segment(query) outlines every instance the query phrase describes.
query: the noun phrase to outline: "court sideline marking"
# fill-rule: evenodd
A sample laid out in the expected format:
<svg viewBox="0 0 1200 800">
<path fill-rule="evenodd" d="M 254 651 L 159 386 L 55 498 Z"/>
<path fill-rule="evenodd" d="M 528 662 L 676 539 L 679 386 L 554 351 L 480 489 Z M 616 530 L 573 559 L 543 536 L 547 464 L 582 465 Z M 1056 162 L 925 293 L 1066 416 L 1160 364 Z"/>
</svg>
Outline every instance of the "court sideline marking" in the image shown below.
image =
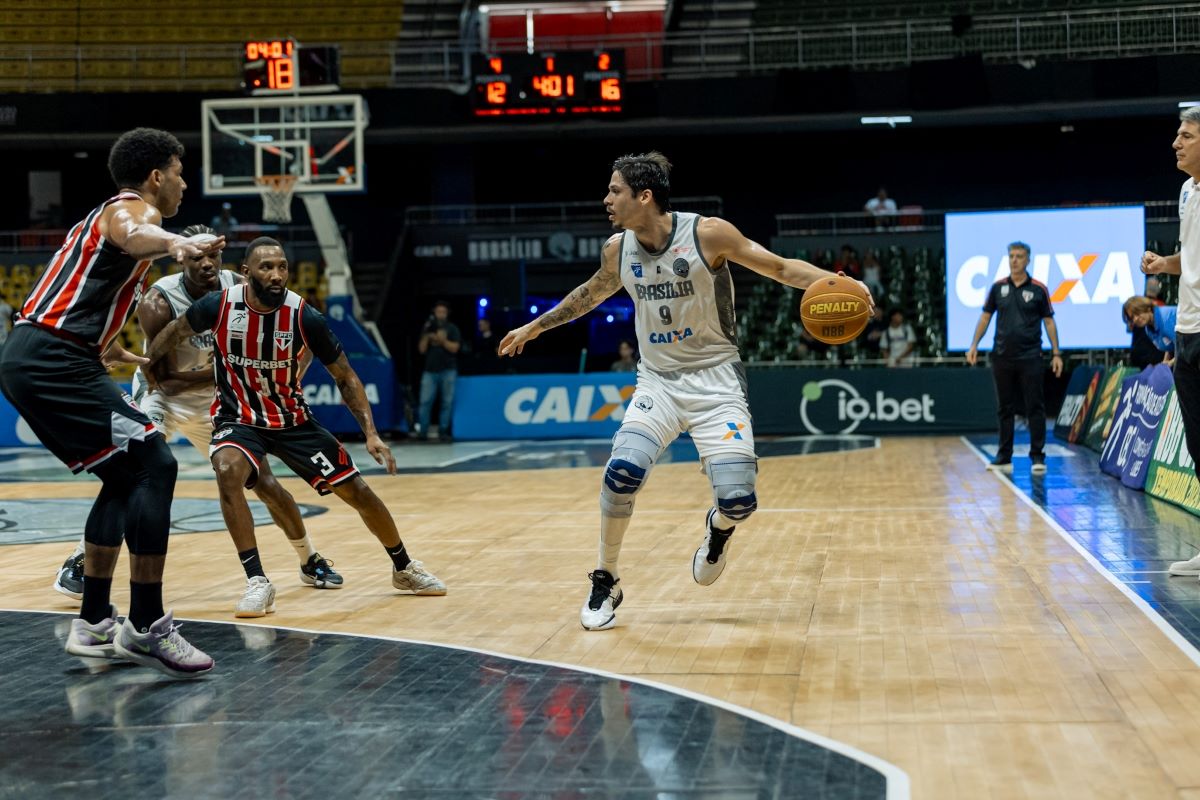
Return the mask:
<svg viewBox="0 0 1200 800">
<path fill-rule="evenodd" d="M 1198 667 L 1200 667 L 1200 651 L 1185 638 L 1141 596 L 1132 591 L 1126 583 L 1120 580 L 1100 562 L 1045 510 L 1010 480 L 997 473 L 992 473 L 1004 484 L 1023 502 L 1035 512 L 1065 541 L 1090 564 L 1099 573 L 1123 594 L 1170 640 Z M 978 456 L 985 465 L 990 463 L 985 453 L 965 436 L 959 437 L 964 445 Z"/>
</svg>

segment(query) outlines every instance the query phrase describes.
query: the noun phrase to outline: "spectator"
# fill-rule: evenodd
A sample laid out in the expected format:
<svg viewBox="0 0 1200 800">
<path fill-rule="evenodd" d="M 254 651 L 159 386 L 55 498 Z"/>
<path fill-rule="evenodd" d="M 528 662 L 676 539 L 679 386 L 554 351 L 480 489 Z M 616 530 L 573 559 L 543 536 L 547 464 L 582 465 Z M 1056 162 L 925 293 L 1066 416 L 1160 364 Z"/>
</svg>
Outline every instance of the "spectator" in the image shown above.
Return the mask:
<svg viewBox="0 0 1200 800">
<path fill-rule="evenodd" d="M 882 268 L 873 250 L 868 250 L 863 260 L 861 280 L 866 284 L 873 297 L 881 298 L 885 296 L 882 274 Z"/>
<path fill-rule="evenodd" d="M 432 408 L 435 397 L 440 395 L 439 436 L 440 441 L 450 441 L 452 410 L 457 371 L 457 354 L 461 346 L 462 339 L 460 331 L 449 319 L 449 306 L 445 301 L 439 301 L 434 306 L 431 314 L 422 331 L 418 346 L 419 352 L 427 357 L 420 384 L 418 440 L 428 440 Z"/>
<path fill-rule="evenodd" d="M 231 203 L 223 202 L 220 213 L 212 218 L 210 225 L 219 236 L 229 236 L 233 233 L 233 228 L 239 224 L 237 218 L 233 216 Z"/>
<path fill-rule="evenodd" d="M 881 352 L 886 361 L 888 367 L 915 367 L 915 347 L 917 340 L 911 325 L 905 322 L 904 312 L 898 308 L 892 310 L 889 316 L 890 324 L 883 332 L 880 341 Z"/>
<path fill-rule="evenodd" d="M 635 344 L 628 340 L 621 340 L 618 347 L 619 359 L 612 364 L 610 372 L 636 372 L 638 361 Z"/>
<path fill-rule="evenodd" d="M 1149 338 L 1144 327 L 1133 326 L 1126 318 L 1127 327 L 1131 333 L 1130 364 L 1137 369 L 1143 369 L 1147 366 L 1163 361 L 1162 353 Z M 1145 296 L 1154 304 L 1159 306 L 1166 305 L 1161 298 L 1162 286 L 1160 279 L 1156 276 L 1148 276 L 1145 283 Z"/>
<path fill-rule="evenodd" d="M 834 262 L 833 269 L 834 272 L 841 272 L 856 279 L 861 279 L 861 270 L 856 251 L 848 244 L 842 246 L 838 259 Z"/>
<path fill-rule="evenodd" d="M 1150 298 L 1143 296 L 1135 296 L 1128 299 L 1123 306 L 1123 318 L 1127 325 L 1135 330 L 1141 329 L 1160 357 L 1148 363 L 1172 362 L 1175 350 L 1175 336 L 1176 307 L 1157 305 Z"/>
<path fill-rule="evenodd" d="M 877 305 L 873 309 L 873 315 L 866 326 L 863 337 L 867 344 L 867 356 L 872 357 L 881 356 L 881 338 L 890 325 L 885 317 L 883 308 Z"/>
<path fill-rule="evenodd" d="M 978 357 L 978 345 L 988 327 L 993 313 L 998 315 L 992 358 L 992 368 L 998 406 L 999 444 L 996 457 L 987 468 L 1011 473 L 1016 405 L 1019 393 L 1023 396 L 1030 436 L 1030 454 L 1033 474 L 1044 474 L 1046 470 L 1044 450 L 1045 438 L 1044 372 L 1041 331 L 1043 323 L 1052 348 L 1050 366 L 1056 378 L 1061 376 L 1063 367 L 1053 309 L 1047 288 L 1027 274 L 1031 254 L 1029 244 L 1014 242 L 1009 245 L 1009 276 L 993 284 L 989 291 L 966 358 L 968 364 L 975 365 Z"/>
<path fill-rule="evenodd" d="M 877 194 L 866 202 L 863 208 L 868 215 L 876 218 L 876 226 L 881 227 L 886 221 L 889 225 L 894 221 L 897 210 L 896 202 L 888 196 L 886 188 L 881 186 L 878 190 Z"/>
</svg>

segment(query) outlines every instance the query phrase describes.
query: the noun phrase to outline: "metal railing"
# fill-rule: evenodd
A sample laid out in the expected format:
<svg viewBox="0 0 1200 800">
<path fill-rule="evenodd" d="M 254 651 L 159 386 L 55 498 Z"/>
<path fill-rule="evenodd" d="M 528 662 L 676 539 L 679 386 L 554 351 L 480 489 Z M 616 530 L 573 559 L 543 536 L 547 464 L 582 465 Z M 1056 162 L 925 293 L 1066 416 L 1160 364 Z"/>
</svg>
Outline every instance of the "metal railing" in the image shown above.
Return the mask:
<svg viewBox="0 0 1200 800">
<path fill-rule="evenodd" d="M 939 231 L 943 229 L 945 214 L 965 212 L 972 209 L 935 210 L 913 206 L 899 208 L 894 214 L 874 216 L 861 211 L 849 212 L 806 214 L 776 214 L 776 236 L 810 236 L 852 234 Z M 1076 208 L 1127 205 L 1143 205 L 1146 210 L 1146 223 L 1178 222 L 1178 203 L 1174 201 L 1157 201 L 1080 204 L 1063 207 Z M 991 208 L 980 210 L 1028 210 L 1028 207 L 1003 209 Z"/>
<path fill-rule="evenodd" d="M 782 70 L 835 67 L 886 68 L 977 53 L 990 62 L 1028 62 L 1041 58 L 1090 58 L 1195 52 L 1200 46 L 1200 3 L 1182 3 L 1084 10 L 975 16 L 971 30 L 956 35 L 948 18 L 732 30 L 704 33 L 643 34 L 605 37 L 537 38 L 534 45 L 538 52 L 603 48 L 625 50 L 629 81 L 687 78 L 703 75 L 741 75 Z M 169 58 L 164 58 L 161 41 L 137 45 L 77 45 L 66 42 L 58 45 L 0 43 L 0 91 L 109 90 L 236 90 L 240 85 L 238 44 L 171 44 Z M 452 41 L 342 43 L 343 87 L 350 90 L 389 86 L 448 86 L 465 91 L 471 54 L 479 48 Z M 488 52 L 524 51 L 526 39 L 491 40 Z"/>
<path fill-rule="evenodd" d="M 603 204 L 599 201 L 573 201 L 575 202 L 515 204 L 411 206 L 405 211 L 405 225 L 456 225 L 542 223 L 583 223 L 604 224 Z M 697 213 L 707 216 L 723 216 L 723 202 L 719 196 L 672 198 L 672 206 L 679 210 Z"/>
</svg>

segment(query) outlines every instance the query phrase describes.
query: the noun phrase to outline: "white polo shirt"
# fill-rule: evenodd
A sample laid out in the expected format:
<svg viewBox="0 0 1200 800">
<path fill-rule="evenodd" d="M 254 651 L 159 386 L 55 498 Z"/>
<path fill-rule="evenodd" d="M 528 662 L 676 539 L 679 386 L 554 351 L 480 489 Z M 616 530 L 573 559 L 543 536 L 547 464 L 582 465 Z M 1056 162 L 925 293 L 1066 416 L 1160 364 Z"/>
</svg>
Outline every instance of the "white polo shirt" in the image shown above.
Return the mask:
<svg viewBox="0 0 1200 800">
<path fill-rule="evenodd" d="M 1181 254 L 1181 270 L 1176 328 L 1177 333 L 1200 334 L 1200 187 L 1194 179 L 1188 178 L 1182 185 L 1179 204 Z"/>
</svg>

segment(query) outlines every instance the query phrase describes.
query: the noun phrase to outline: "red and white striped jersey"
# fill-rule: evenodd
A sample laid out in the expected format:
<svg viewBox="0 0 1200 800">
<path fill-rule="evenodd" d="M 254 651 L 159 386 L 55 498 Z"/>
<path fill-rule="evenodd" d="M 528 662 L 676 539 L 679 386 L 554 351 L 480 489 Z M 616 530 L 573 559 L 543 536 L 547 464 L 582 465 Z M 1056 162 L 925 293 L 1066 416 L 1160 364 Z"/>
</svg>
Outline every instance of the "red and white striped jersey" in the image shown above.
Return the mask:
<svg viewBox="0 0 1200 800">
<path fill-rule="evenodd" d="M 103 350 L 121 330 L 134 310 L 144 288 L 146 275 L 152 260 L 137 260 L 104 238 L 100 231 L 100 217 L 105 208 L 118 201 L 142 199 L 136 193 L 125 191 L 107 200 L 72 228 L 66 239 L 28 295 L 18 315 L 17 324 L 33 323 L 58 330 Z"/>
<path fill-rule="evenodd" d="M 247 303 L 244 284 L 206 295 L 191 306 L 185 314 L 194 331 L 213 330 L 217 392 L 210 412 L 215 426 L 233 423 L 273 429 L 289 428 L 304 424 L 311 416 L 298 379 L 298 368 L 303 355 L 308 349 L 324 364 L 331 364 L 341 355 L 342 346 L 329 328 L 323 316 L 292 291 L 286 291 L 284 302 L 274 312 L 258 312 Z"/>
</svg>

